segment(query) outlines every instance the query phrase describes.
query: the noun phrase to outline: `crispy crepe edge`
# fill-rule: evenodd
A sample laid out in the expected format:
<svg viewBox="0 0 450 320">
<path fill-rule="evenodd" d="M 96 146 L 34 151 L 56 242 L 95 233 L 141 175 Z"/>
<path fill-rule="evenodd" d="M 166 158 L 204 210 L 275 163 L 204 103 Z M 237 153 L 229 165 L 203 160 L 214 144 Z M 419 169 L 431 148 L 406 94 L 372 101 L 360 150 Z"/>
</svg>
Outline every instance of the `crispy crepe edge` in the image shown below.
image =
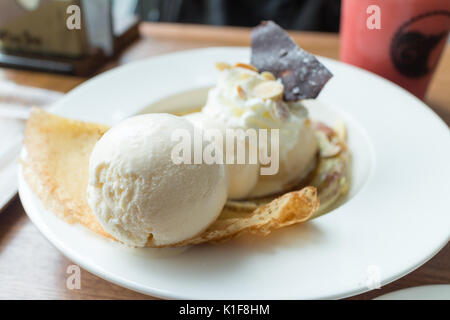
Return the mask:
<svg viewBox="0 0 450 320">
<path fill-rule="evenodd" d="M 172 247 L 190 245 L 194 245 L 209 242 L 217 243 L 225 241 L 247 234 L 262 236 L 266 236 L 277 229 L 302 222 L 308 220 L 319 209 L 319 202 L 316 187 L 306 187 L 301 190 L 287 193 L 275 199 L 268 204 L 262 205 L 249 214 L 244 212 L 246 218 L 239 218 L 217 219 L 206 231 L 195 237 L 166 247 Z M 152 246 L 152 239 L 149 239 L 147 246 Z"/>
<path fill-rule="evenodd" d="M 37 121 L 52 121 L 56 117 L 68 124 L 73 124 L 84 127 L 92 131 L 91 125 L 95 125 L 97 128 L 96 132 L 100 138 L 103 133 L 107 131 L 108 127 L 103 125 L 64 118 L 47 112 L 39 108 L 33 107 L 29 118 L 26 124 L 24 138 L 24 144 L 26 148 L 26 153 L 25 158 L 19 160 L 22 166 L 22 172 L 25 179 L 31 189 L 37 196 L 47 210 L 51 211 L 58 217 L 71 224 L 78 223 L 99 234 L 108 238 L 116 239 L 104 231 L 97 219 L 84 219 L 77 214 L 81 210 L 85 210 L 85 208 L 80 207 L 70 199 L 66 198 L 59 193 L 57 183 L 53 179 L 48 165 L 38 152 L 33 152 L 37 149 L 44 147 L 31 138 L 31 135 L 36 133 L 42 126 L 34 124 Z"/>
</svg>

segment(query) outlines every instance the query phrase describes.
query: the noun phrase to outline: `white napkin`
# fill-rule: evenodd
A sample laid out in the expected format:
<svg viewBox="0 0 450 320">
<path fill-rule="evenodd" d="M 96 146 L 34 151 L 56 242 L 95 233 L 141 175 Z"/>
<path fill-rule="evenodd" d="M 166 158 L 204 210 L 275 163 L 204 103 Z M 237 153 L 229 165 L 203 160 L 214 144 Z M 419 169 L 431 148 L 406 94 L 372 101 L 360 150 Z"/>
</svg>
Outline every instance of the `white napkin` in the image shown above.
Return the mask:
<svg viewBox="0 0 450 320">
<path fill-rule="evenodd" d="M 27 119 L 32 105 L 43 108 L 50 105 L 62 97 L 62 93 L 50 90 L 24 86 L 7 81 L 0 81 L 0 117 L 8 118 Z"/>
<path fill-rule="evenodd" d="M 7 81 L 0 81 L 0 212 L 16 192 L 16 181 L 17 159 L 21 146 L 25 121 L 28 117 L 32 106 L 35 106 L 46 109 L 50 108 L 53 103 L 63 96 L 63 94 L 55 91 L 24 86 Z"/>
</svg>

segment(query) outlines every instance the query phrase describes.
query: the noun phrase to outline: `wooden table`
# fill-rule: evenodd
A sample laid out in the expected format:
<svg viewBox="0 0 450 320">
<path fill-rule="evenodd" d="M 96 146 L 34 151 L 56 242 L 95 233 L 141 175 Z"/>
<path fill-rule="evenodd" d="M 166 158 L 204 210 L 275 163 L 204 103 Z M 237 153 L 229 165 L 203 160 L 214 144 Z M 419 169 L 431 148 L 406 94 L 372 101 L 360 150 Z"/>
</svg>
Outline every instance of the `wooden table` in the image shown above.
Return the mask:
<svg viewBox="0 0 450 320">
<path fill-rule="evenodd" d="M 39 232 L 27 217 L 17 197 L 6 210 L 0 214 L 0 299 L 152 299 L 150 297 L 116 286 L 93 275 L 86 271 L 81 270 L 81 290 L 66 289 L 67 269 L 72 263 L 57 251 Z M 107 65 L 102 71 L 118 65 L 159 54 L 185 49 L 214 46 L 248 46 L 250 41 L 249 30 L 244 28 L 230 28 L 184 25 L 159 24 L 143 23 L 140 28 L 142 37 L 115 60 Z M 413 286 L 442 283 L 450 283 L 450 247 L 448 243 L 434 258 L 412 273 L 380 289 L 354 297 L 352 299 L 368 299 L 395 290 Z M 88 79 L 76 77 L 7 69 L 0 69 L 0 80 L 8 80 L 21 84 L 66 92 Z M 450 125 L 450 46 L 446 47 L 425 101 Z M 292 32 L 294 39 L 305 49 L 313 53 L 336 59 L 338 59 L 339 39 L 337 35 L 316 33 Z"/>
</svg>

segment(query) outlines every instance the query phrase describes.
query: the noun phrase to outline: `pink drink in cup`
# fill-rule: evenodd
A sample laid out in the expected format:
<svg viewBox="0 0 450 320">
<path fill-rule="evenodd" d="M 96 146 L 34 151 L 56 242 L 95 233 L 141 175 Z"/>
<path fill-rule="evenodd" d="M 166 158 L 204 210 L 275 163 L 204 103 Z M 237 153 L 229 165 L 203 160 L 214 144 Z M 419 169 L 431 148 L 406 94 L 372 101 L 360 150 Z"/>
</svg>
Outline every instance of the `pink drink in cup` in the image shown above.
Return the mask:
<svg viewBox="0 0 450 320">
<path fill-rule="evenodd" d="M 398 84 L 411 92 L 422 100 L 442 51 L 445 46 L 450 27 L 450 0 L 343 0 L 341 12 L 341 47 L 340 56 L 341 60 L 376 73 Z"/>
</svg>

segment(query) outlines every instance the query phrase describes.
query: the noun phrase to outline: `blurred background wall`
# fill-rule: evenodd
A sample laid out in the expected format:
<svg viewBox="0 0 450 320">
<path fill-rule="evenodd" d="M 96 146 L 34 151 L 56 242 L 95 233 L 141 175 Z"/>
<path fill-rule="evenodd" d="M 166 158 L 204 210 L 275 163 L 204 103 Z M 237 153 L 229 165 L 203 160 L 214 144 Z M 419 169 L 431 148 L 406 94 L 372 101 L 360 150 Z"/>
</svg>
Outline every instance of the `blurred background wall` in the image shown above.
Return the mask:
<svg viewBox="0 0 450 320">
<path fill-rule="evenodd" d="M 262 20 L 273 20 L 285 28 L 290 29 L 331 32 L 339 32 L 340 0 L 133 0 L 135 7 L 135 11 L 143 20 L 157 22 L 169 22 L 192 23 L 216 25 L 248 26 L 252 27 L 256 25 Z"/>
<path fill-rule="evenodd" d="M 0 66 L 16 67 L 51 71 L 79 75 L 87 75 L 139 37 L 139 21 L 200 24 L 228 26 L 254 27 L 264 20 L 273 20 L 286 29 L 328 32 L 338 32 L 341 1 L 337 0 L 0 0 Z M 71 19 L 79 19 L 78 27 L 70 26 L 66 23 Z"/>
</svg>

